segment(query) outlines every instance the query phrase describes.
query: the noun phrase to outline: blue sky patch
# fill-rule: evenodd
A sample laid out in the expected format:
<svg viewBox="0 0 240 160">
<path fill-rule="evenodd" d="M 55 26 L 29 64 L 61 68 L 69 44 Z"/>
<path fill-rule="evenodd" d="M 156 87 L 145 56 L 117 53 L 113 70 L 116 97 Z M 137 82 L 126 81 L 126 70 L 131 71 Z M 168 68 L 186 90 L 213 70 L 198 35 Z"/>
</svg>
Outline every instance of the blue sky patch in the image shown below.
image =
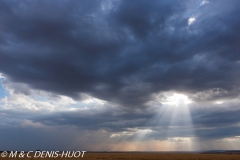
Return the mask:
<svg viewBox="0 0 240 160">
<path fill-rule="evenodd" d="M 3 88 L 2 83 L 3 79 L 1 77 L 0 80 L 0 98 L 4 98 L 7 94 L 7 91 Z"/>
</svg>

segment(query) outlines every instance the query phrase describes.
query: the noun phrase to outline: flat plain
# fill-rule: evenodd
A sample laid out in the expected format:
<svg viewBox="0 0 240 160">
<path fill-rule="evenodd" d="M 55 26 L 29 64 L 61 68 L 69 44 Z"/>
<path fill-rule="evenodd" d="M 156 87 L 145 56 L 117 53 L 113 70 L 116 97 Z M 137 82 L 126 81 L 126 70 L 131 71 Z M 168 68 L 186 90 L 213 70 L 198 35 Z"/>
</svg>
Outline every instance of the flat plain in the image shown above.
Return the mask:
<svg viewBox="0 0 240 160">
<path fill-rule="evenodd" d="M 86 153 L 84 157 L 84 159 L 89 160 L 216 160 L 240 160 L 240 154 L 203 154 L 179 153 Z"/>
<path fill-rule="evenodd" d="M 135 153 L 119 152 L 115 153 L 111 152 L 97 153 L 96 153 L 89 152 L 85 153 L 83 158 L 79 157 L 79 158 L 33 158 L 3 158 L 1 157 L 0 159 L 10 159 L 14 160 L 18 159 L 25 160 L 41 160 L 48 159 L 54 160 L 63 159 L 74 160 L 78 159 L 87 160 L 216 160 L 240 160 L 240 154 L 234 154 L 236 153 L 230 154 L 217 153 L 211 154 L 183 153 Z"/>
</svg>

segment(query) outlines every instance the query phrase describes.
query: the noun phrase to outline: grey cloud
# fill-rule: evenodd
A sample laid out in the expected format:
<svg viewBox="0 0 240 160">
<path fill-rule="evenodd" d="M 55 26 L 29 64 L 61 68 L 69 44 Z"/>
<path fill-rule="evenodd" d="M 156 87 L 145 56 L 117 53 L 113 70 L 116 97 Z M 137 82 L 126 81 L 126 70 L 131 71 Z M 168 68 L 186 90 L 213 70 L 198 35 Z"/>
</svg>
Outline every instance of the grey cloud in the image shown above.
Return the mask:
<svg viewBox="0 0 240 160">
<path fill-rule="evenodd" d="M 220 105 L 211 103 L 193 104 L 186 106 L 173 107 L 169 106 L 157 106 L 148 108 L 148 110 L 138 109 L 131 109 L 118 106 L 109 106 L 90 108 L 86 110 L 82 109 L 75 111 L 49 113 L 45 113 L 26 111 L 18 112 L 10 110 L 2 110 L 1 114 L 2 120 L 0 124 L 1 133 L 1 137 L 6 137 L 10 138 L 8 145 L 5 148 L 18 149 L 22 147 L 28 149 L 53 149 L 51 148 L 60 149 L 71 148 L 71 144 L 75 144 L 76 139 L 83 139 L 81 140 L 87 144 L 80 143 L 78 147 L 83 147 L 91 149 L 90 145 L 107 144 L 127 141 L 132 142 L 138 140 L 142 141 L 155 140 L 161 141 L 177 137 L 194 137 L 194 138 L 202 141 L 217 140 L 224 138 L 234 137 L 239 135 L 239 102 L 227 102 Z M 33 139 L 34 145 L 28 142 L 24 142 L 28 138 Z M 113 138 L 109 137 L 113 134 L 119 134 L 120 136 Z M 46 141 L 50 144 L 46 148 L 46 144 L 41 142 Z M 17 142 L 22 144 L 20 145 L 12 145 Z M 105 142 L 99 139 L 99 136 L 103 138 Z M 59 143 L 58 147 L 54 146 Z M 97 136 L 98 138 L 93 138 Z"/>
<path fill-rule="evenodd" d="M 239 103 L 222 103 L 219 108 L 214 102 L 218 100 L 227 100 L 239 97 L 239 66 L 239 45 L 239 30 L 240 26 L 238 0 L 222 1 L 211 1 L 205 5 L 196 7 L 189 1 L 124 1 L 23 1 L 1 0 L 0 5 L 0 71 L 7 78 L 2 82 L 4 86 L 10 81 L 15 93 L 31 95 L 30 89 L 44 90 L 55 96 L 64 94 L 77 100 L 85 99 L 84 94 L 104 100 L 116 106 L 106 105 L 103 111 L 92 111 L 60 112 L 49 114 L 34 114 L 14 112 L 3 110 L 1 114 L 5 122 L 9 121 L 8 125 L 16 126 L 19 120 L 25 119 L 48 126 L 73 126 L 80 130 L 85 130 L 96 132 L 102 129 L 107 131 L 107 137 L 112 133 L 119 133 L 134 128 L 149 129 L 153 131 L 148 137 L 154 139 L 166 139 L 166 135 L 171 136 L 195 136 L 201 139 L 215 139 L 239 135 L 238 124 L 239 120 Z M 154 94 L 161 94 L 165 91 L 169 91 L 187 94 L 196 104 L 190 104 L 188 122 L 184 119 L 170 119 L 175 115 L 173 111 L 161 104 L 157 107 L 146 105 L 146 102 L 154 101 Z M 2 137 L 8 134 L 12 137 L 16 136 L 15 131 L 19 131 L 19 135 L 24 138 L 25 134 L 29 134 L 22 128 L 9 129 L 2 132 Z M 189 10 L 196 10 L 192 16 L 196 20 L 188 26 Z M 133 140 L 135 135 L 129 136 L 129 140 Z M 38 131 L 34 130 L 32 139 L 35 139 L 34 134 Z M 8 117 L 15 117 L 11 122 Z M 179 117 L 187 116 L 179 113 Z M 187 127 L 193 127 L 189 132 Z M 10 147 L 14 143 L 8 143 Z M 168 126 L 175 126 L 175 129 Z"/>
<path fill-rule="evenodd" d="M 238 107 L 239 103 L 231 103 L 217 104 L 210 103 L 202 104 L 193 104 L 188 107 L 171 107 L 167 106 L 157 107 L 152 107 L 148 110 L 144 110 L 140 111 L 136 109 L 130 110 L 119 106 L 118 108 L 107 109 L 107 108 L 100 111 L 95 111 L 92 109 L 93 114 L 89 111 L 67 112 L 61 112 L 49 115 L 32 117 L 31 120 L 35 122 L 39 122 L 43 124 L 51 126 L 72 125 L 77 127 L 82 130 L 90 130 L 97 131 L 102 129 L 110 133 L 118 133 L 126 131 L 131 132 L 131 129 L 150 129 L 154 132 L 149 133 L 149 139 L 164 139 L 168 137 L 195 137 L 201 139 L 217 139 L 238 136 L 239 134 L 239 116 L 238 117 L 240 111 Z M 128 137 L 129 140 L 133 140 L 136 134 Z"/>
<path fill-rule="evenodd" d="M 60 3 L 44 1 L 21 1 L 14 5 L 15 1 L 1 1 L 6 9 L 2 9 L 1 19 L 2 23 L 1 30 L 2 37 L 0 60 L 0 71 L 7 75 L 12 81 L 25 83 L 34 88 L 45 90 L 59 94 L 67 95 L 74 98 L 79 98 L 79 93 L 86 93 L 104 100 L 116 102 L 129 107 L 141 106 L 150 99 L 151 94 L 168 90 L 188 91 L 194 93 L 215 88 L 225 89 L 231 94 L 232 89 L 239 85 L 238 68 L 240 64 L 236 62 L 238 55 L 238 28 L 239 22 L 232 14 L 238 13 L 237 5 L 233 5 L 217 10 L 212 11 L 215 4 L 223 7 L 224 1 L 215 1 L 201 8 L 201 14 L 197 16 L 197 21 L 188 27 L 186 13 L 187 8 L 185 2 L 159 1 L 122 1 L 115 3 L 108 13 L 101 10 L 102 1 L 65 1 Z M 239 3 L 232 0 L 232 4 Z"/>
<path fill-rule="evenodd" d="M 9 127 L 6 129 L 1 129 L 0 139 L 2 142 L 0 146 L 3 150 L 28 151 L 43 150 L 43 151 L 47 150 L 52 151 L 61 150 L 59 151 L 66 150 L 74 150 L 79 149 L 84 150 L 89 149 L 86 144 L 85 147 L 82 141 L 80 141 L 81 135 L 81 132 L 84 136 L 87 132 L 85 130 L 85 134 L 83 134 L 84 131 L 80 132 L 77 130 L 69 126 L 65 126 L 64 129 L 59 127 L 52 127 L 51 129 L 42 127 L 43 128 L 34 127 L 30 126 L 26 126 L 24 127 Z"/>
</svg>

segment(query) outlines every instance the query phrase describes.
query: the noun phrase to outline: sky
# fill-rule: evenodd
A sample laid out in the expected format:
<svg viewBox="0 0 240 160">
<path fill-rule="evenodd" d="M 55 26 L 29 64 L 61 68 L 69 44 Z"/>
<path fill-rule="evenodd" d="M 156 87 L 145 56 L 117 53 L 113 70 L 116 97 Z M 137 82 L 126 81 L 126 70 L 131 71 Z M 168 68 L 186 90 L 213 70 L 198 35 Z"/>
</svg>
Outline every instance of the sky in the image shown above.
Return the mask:
<svg viewBox="0 0 240 160">
<path fill-rule="evenodd" d="M 186 0 L 182 1 L 170 0 L 78 0 L 20 0 L 0 0 L 0 143 L 0 150 L 75 150 L 98 151 L 184 151 L 207 150 L 227 150 L 240 149 L 240 20 L 240 0 Z"/>
</svg>

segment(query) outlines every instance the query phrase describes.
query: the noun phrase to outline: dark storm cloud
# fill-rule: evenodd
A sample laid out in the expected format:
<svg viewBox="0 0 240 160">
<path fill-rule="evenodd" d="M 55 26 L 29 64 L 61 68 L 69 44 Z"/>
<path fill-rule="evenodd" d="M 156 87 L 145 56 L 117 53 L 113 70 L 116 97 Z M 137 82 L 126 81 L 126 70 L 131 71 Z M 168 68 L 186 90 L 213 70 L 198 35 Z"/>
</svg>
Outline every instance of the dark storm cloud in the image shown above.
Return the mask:
<svg viewBox="0 0 240 160">
<path fill-rule="evenodd" d="M 147 139 L 157 139 L 159 140 L 171 137 L 193 137 L 201 139 L 217 139 L 237 136 L 240 134 L 239 125 L 240 120 L 239 113 L 240 115 L 239 103 L 231 103 L 217 104 L 210 103 L 202 104 L 193 104 L 189 106 L 190 114 L 186 114 L 186 108 L 182 107 L 171 107 L 167 106 L 157 107 L 152 107 L 148 110 L 140 110 L 136 109 L 130 110 L 122 107 L 112 108 L 109 106 L 98 111 L 94 110 L 95 109 L 64 112 L 60 112 L 49 115 L 37 115 L 27 118 L 36 123 L 40 123 L 49 126 L 75 126 L 81 130 L 88 130 L 95 131 L 104 130 L 108 132 L 109 134 L 122 132 L 126 131 L 134 133 L 132 136 L 128 136 L 129 141 L 136 138 L 137 134 L 134 129 L 140 130 L 151 129 L 152 131 Z"/>
<path fill-rule="evenodd" d="M 240 132 L 239 127 L 240 115 L 239 101 L 232 102 L 226 102 L 222 104 L 204 103 L 203 104 L 195 103 L 184 107 L 162 106 L 150 107 L 146 110 L 134 108 L 134 109 L 125 108 L 118 106 L 111 106 L 111 104 L 107 104 L 103 106 L 98 106 L 91 108 L 72 111 L 62 111 L 51 113 L 31 111 L 25 111 L 1 110 L 0 136 L 3 143 L 8 142 L 3 148 L 15 149 L 19 150 L 24 149 L 28 150 L 37 149 L 57 149 L 62 150 L 71 148 L 73 143 L 79 145 L 72 148 L 82 147 L 92 149 L 89 145 L 119 143 L 123 141 L 133 142 L 136 140 L 144 141 L 155 140 L 161 141 L 177 137 L 193 137 L 201 141 L 216 140 L 232 137 L 239 136 Z M 120 134 L 116 139 L 109 137 L 113 134 Z M 132 134 L 121 134 L 127 132 Z M 185 112 L 189 109 L 189 113 Z M 35 143 L 30 143 L 30 140 Z M 46 144 L 42 142 L 47 141 Z M 152 130 L 149 132 L 145 131 Z"/>
<path fill-rule="evenodd" d="M 234 102 L 230 102 L 228 103 L 224 103 L 220 105 L 218 104 L 208 104 L 210 103 L 203 104 L 199 104 L 190 108 L 193 125 L 196 131 L 196 136 L 202 139 L 216 139 L 237 136 L 240 134 L 239 125 L 240 118 L 238 115 L 240 114 L 239 103 Z"/>
<path fill-rule="evenodd" d="M 240 22 L 237 17 L 239 1 L 232 0 L 227 3 L 223 1 L 212 1 L 208 4 L 198 8 L 195 22 L 188 26 L 187 7 L 186 2 L 174 1 L 115 1 L 111 2 L 101 1 L 1 1 L 0 30 L 0 71 L 5 74 L 7 78 L 13 81 L 25 83 L 31 87 L 69 96 L 75 98 L 81 98 L 80 93 L 86 93 L 101 99 L 118 103 L 128 107 L 134 107 L 141 106 L 151 98 L 151 94 L 163 91 L 174 90 L 196 94 L 195 93 L 218 88 L 225 90 L 230 94 L 224 96 L 234 96 L 238 94 L 239 78 L 239 34 Z M 196 100 L 202 99 L 196 96 Z"/>
<path fill-rule="evenodd" d="M 181 14 L 181 10 L 185 10 L 184 5 L 180 3 L 175 1 L 168 1 L 168 2 L 153 0 L 152 2 L 144 1 L 122 1 L 116 9 L 112 17 L 113 17 L 116 22 L 119 22 L 116 24 L 122 26 L 120 27 L 125 27 L 130 30 L 133 35 L 138 39 L 139 38 L 145 38 L 150 34 L 157 33 L 159 29 L 160 30 L 164 29 L 164 26 L 166 22 L 169 18 L 177 13 Z"/>
<path fill-rule="evenodd" d="M 76 148 L 83 148 L 84 144 L 80 142 L 82 142 L 83 141 L 78 141 L 79 145 L 75 146 L 72 144 L 76 143 L 76 140 L 82 137 L 80 135 L 79 137 L 79 132 L 73 128 L 66 126 L 64 127 L 65 129 L 54 127 L 51 129 L 42 127 L 24 126 L 17 126 L 15 127 L 1 128 L 1 135 L 0 140 L 2 141 L 1 145 L 1 149 L 8 150 L 25 151 L 46 150 L 76 150 Z M 88 148 L 85 145 L 84 149 Z"/>
<path fill-rule="evenodd" d="M 102 129 L 111 132 L 120 132 L 128 130 L 127 128 L 144 127 L 148 124 L 145 123 L 151 118 L 153 113 L 149 112 L 138 111 L 140 112 L 136 114 L 136 110 L 126 110 L 120 107 L 117 109 L 110 109 L 102 111 L 96 111 L 92 114 L 89 110 L 83 110 L 71 112 L 62 112 L 50 115 L 42 116 L 36 116 L 31 119 L 35 122 L 39 122 L 44 124 L 47 125 L 71 125 L 76 126 L 80 129 L 84 130 L 84 129 L 97 131 Z M 94 110 L 91 111 L 94 112 Z"/>
</svg>

